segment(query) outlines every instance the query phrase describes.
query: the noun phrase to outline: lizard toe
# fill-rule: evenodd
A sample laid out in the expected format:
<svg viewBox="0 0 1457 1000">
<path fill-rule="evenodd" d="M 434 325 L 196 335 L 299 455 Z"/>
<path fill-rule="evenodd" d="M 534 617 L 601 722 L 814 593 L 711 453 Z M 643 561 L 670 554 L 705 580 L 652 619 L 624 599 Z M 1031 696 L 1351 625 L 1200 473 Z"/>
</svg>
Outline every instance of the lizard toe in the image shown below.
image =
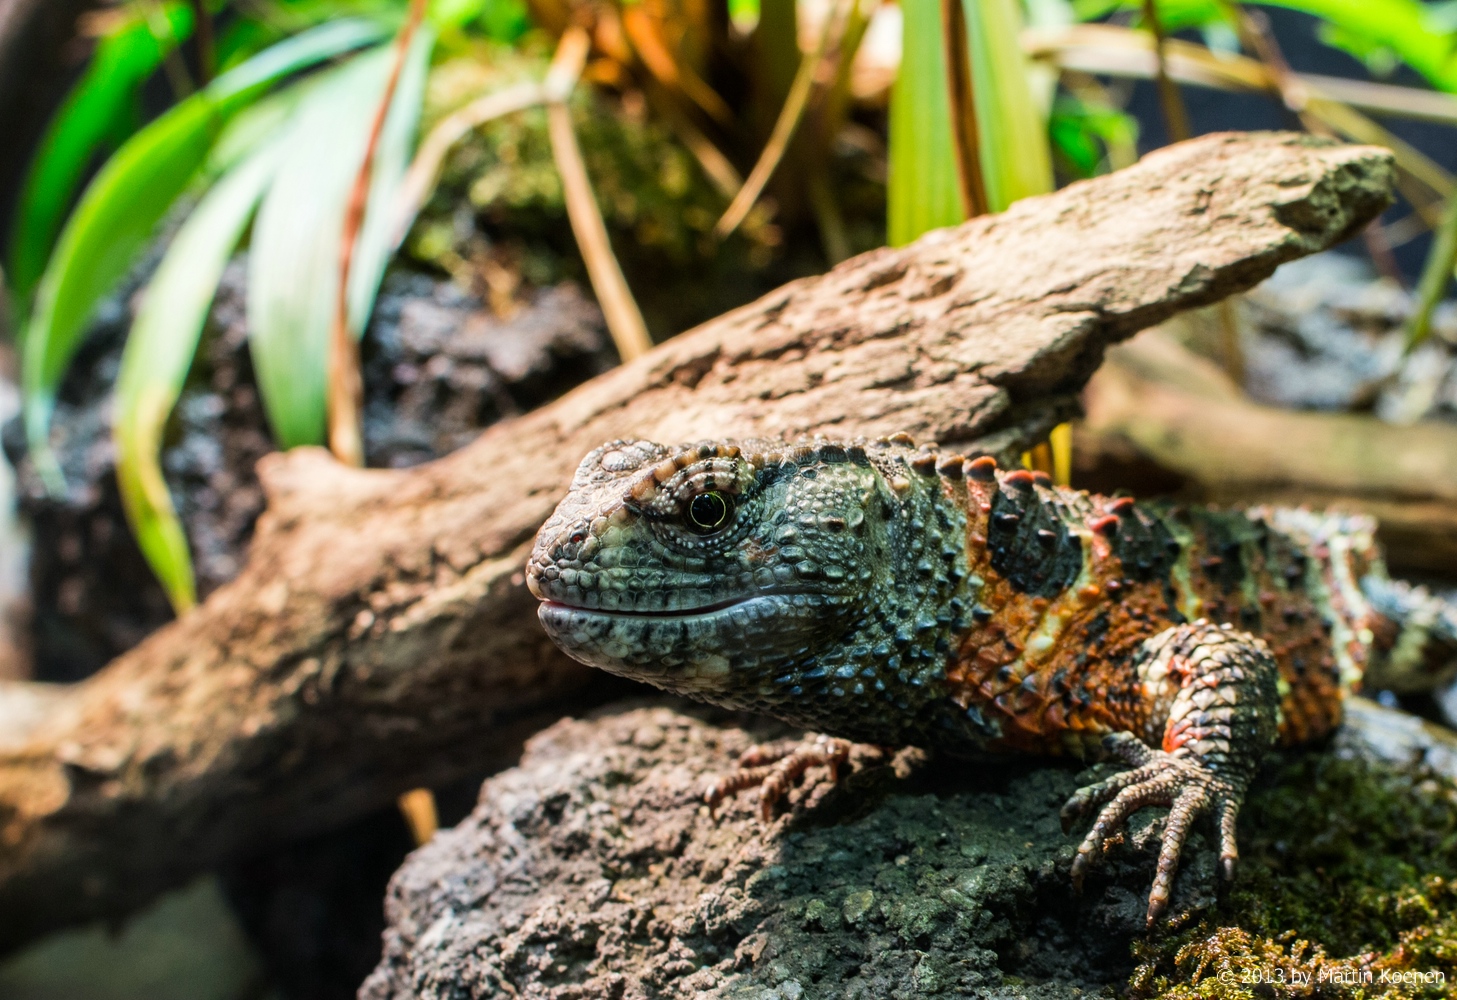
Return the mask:
<svg viewBox="0 0 1457 1000">
<path fill-rule="evenodd" d="M 822 766 L 827 768 L 829 781 L 833 784 L 838 780 L 838 768 L 848 760 L 853 744 L 847 740 L 821 736 L 811 739 L 754 746 L 741 755 L 738 770 L 710 781 L 704 793 L 704 801 L 712 808 L 740 790 L 758 786 L 759 811 L 762 820 L 767 823 L 772 819 L 775 807 L 789 792 L 796 780 L 812 767 Z"/>
<path fill-rule="evenodd" d="M 1145 761 L 1141 765 L 1078 791 L 1063 809 L 1064 820 L 1099 805 L 1103 806 L 1078 848 L 1069 874 L 1078 890 L 1109 839 L 1123 831 L 1132 815 L 1146 806 L 1164 805 L 1171 809 L 1163 831 L 1155 876 L 1149 895 L 1148 923 L 1151 927 L 1167 908 L 1189 830 L 1200 815 L 1211 811 L 1218 819 L 1221 836 L 1221 868 L 1228 877 L 1238 856 L 1234 836 L 1239 800 L 1234 788 L 1209 767 L 1194 758 L 1146 748 L 1146 754 L 1133 753 L 1128 756 Z"/>
</svg>

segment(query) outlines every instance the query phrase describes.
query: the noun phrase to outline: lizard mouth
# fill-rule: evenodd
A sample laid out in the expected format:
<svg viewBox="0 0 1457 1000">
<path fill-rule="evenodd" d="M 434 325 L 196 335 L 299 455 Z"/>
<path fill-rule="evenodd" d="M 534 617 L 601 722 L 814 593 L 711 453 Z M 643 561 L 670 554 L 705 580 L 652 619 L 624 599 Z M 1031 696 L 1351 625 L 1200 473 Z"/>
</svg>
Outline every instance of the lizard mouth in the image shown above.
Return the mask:
<svg viewBox="0 0 1457 1000">
<path fill-rule="evenodd" d="M 706 615 L 725 610 L 744 603 L 753 598 L 739 597 L 697 607 L 655 611 L 629 610 L 617 610 L 585 607 L 548 599 L 543 602 L 543 611 L 563 611 L 575 613 L 627 619 L 646 618 L 669 619 Z"/>
</svg>

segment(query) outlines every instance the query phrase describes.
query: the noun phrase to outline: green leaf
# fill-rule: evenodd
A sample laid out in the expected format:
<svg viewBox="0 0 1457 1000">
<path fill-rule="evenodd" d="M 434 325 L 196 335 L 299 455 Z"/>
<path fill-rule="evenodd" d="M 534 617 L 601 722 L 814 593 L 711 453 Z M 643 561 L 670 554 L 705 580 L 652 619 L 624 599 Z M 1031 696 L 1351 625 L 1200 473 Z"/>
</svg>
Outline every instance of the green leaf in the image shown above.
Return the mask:
<svg viewBox="0 0 1457 1000">
<path fill-rule="evenodd" d="M 963 0 L 966 20 L 981 162 L 989 209 L 999 213 L 1021 198 L 1051 191 L 1054 185 L 1046 115 L 1033 95 L 1029 78 L 1029 62 L 1018 43 L 1022 25 L 1018 0 Z"/>
<path fill-rule="evenodd" d="M 369 130 L 384 89 L 394 52 L 382 46 L 328 73 L 299 105 L 288 131 L 287 154 L 258 214 L 249 255 L 248 306 L 250 349 L 261 394 L 277 444 L 283 448 L 322 442 L 325 430 L 328 347 L 338 285 L 339 252 L 345 204 L 365 151 Z M 389 256 L 393 194 L 404 171 L 423 96 L 424 70 L 434 38 L 423 29 L 417 38 L 396 91 L 377 153 L 363 230 L 356 246 L 349 293 L 350 320 L 355 333 L 362 329 Z"/>
<path fill-rule="evenodd" d="M 365 218 L 356 244 L 351 271 L 349 293 L 349 318 L 351 330 L 359 337 L 367 324 L 379 286 L 391 257 L 397 248 L 394 237 L 398 222 L 394 214 L 395 198 L 410 162 L 423 106 L 433 36 L 429 29 L 423 27 L 416 35 L 401 72 L 375 153 Z"/>
<path fill-rule="evenodd" d="M 280 78 L 378 37 L 378 29 L 362 22 L 340 22 L 315 29 L 274 46 L 216 80 L 207 89 L 184 100 L 128 140 L 91 182 L 66 224 L 37 288 L 34 310 L 25 329 L 22 347 L 23 410 L 29 447 L 39 473 L 52 492 L 64 489 L 61 472 L 48 443 L 49 423 L 58 386 L 84 333 L 94 306 L 126 272 L 176 198 L 195 179 L 226 119 Z"/>
<path fill-rule="evenodd" d="M 1384 46 L 1441 90 L 1457 93 L 1457 37 L 1439 16 L 1433 16 L 1418 0 L 1257 0 L 1260 4 L 1302 11 L 1316 16 L 1338 29 L 1344 38 L 1359 38 L 1371 50 Z"/>
<path fill-rule="evenodd" d="M 169 4 L 163 11 L 169 32 L 164 38 L 156 36 L 148 19 L 135 16 L 101 40 L 87 69 L 48 126 L 23 183 L 8 249 L 7 272 L 17 311 L 24 315 L 79 185 L 97 152 L 109 141 L 124 139 L 140 85 L 153 73 L 166 54 L 192 32 L 192 9 L 181 4 Z"/>
<path fill-rule="evenodd" d="M 179 615 L 196 604 L 195 582 L 187 541 L 164 481 L 160 461 L 164 428 L 187 377 L 220 277 L 279 160 L 282 146 L 274 141 L 261 146 L 212 186 L 177 232 L 147 288 L 123 352 L 115 393 L 114 437 L 118 483 L 126 515 L 142 551 Z"/>
<path fill-rule="evenodd" d="M 889 123 L 888 242 L 894 245 L 907 244 L 929 230 L 959 223 L 965 218 L 960 195 L 951 126 L 939 0 L 902 0 L 903 34 L 901 67 L 892 92 Z"/>
<path fill-rule="evenodd" d="M 377 41 L 382 36 L 382 29 L 372 21 L 360 19 L 342 19 L 320 25 L 273 45 L 215 79 L 207 90 L 219 101 L 254 97 L 259 88 L 266 87 L 291 74 Z"/>
<path fill-rule="evenodd" d="M 1228 24 L 1225 8 L 1218 0 L 1158 0 L 1157 7 L 1161 28 L 1170 33 L 1190 28 L 1203 28 L 1216 24 Z M 1073 0 L 1073 9 L 1078 19 L 1084 21 L 1097 19 L 1118 10 L 1128 10 L 1137 12 L 1141 20 L 1143 9 L 1143 0 Z"/>
<path fill-rule="evenodd" d="M 1435 88 L 1457 93 L 1457 39 L 1444 4 L 1425 5 L 1417 0 L 1249 0 L 1256 4 L 1306 12 L 1322 20 L 1334 30 L 1323 35 L 1341 47 L 1354 46 L 1369 54 L 1385 49 L 1424 76 Z M 1225 19 L 1217 0 L 1158 0 L 1158 11 L 1164 29 L 1170 33 L 1189 27 L 1203 27 Z M 1074 0 L 1074 9 L 1080 19 L 1089 20 L 1120 10 L 1142 11 L 1142 0 Z"/>
<path fill-rule="evenodd" d="M 1055 101 L 1049 125 L 1049 134 L 1065 168 L 1075 177 L 1091 177 L 1104 167 L 1106 147 L 1115 145 L 1129 150 L 1136 145 L 1138 130 L 1137 121 L 1117 108 L 1104 105 L 1094 105 L 1069 95 L 1059 95 Z"/>
</svg>

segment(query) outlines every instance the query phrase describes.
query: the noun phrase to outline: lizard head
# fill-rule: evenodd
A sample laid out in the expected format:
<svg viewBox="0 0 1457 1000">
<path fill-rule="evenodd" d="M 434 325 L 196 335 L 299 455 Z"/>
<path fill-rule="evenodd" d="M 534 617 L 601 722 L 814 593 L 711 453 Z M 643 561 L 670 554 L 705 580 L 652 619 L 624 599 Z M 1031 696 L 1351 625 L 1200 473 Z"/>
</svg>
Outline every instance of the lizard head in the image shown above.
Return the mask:
<svg viewBox="0 0 1457 1000">
<path fill-rule="evenodd" d="M 904 451 L 885 442 L 838 444 L 817 440 L 809 443 L 717 442 L 671 448 L 647 441 L 615 441 L 595 450 L 581 463 L 568 493 L 539 533 L 527 570 L 528 586 L 541 601 L 540 619 L 551 638 L 576 660 L 702 700 L 820 725 L 853 698 L 891 699 L 882 672 L 901 663 L 895 637 L 920 645 L 916 622 L 928 620 L 914 574 L 897 570 L 906 532 L 926 533 L 924 516 L 911 517 L 906 499 L 887 480 L 888 450 Z M 957 552 L 963 543 L 948 523 L 946 543 Z"/>
</svg>

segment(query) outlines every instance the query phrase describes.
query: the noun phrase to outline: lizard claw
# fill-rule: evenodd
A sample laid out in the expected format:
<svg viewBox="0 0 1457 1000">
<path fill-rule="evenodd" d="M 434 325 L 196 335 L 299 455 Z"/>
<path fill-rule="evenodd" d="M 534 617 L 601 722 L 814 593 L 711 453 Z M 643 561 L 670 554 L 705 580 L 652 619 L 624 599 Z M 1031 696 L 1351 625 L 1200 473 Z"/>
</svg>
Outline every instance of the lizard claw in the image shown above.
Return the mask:
<svg viewBox="0 0 1457 1000">
<path fill-rule="evenodd" d="M 812 740 L 790 741 L 752 746 L 740 756 L 738 769 L 733 773 L 711 780 L 704 793 L 704 799 L 711 809 L 736 792 L 749 787 L 759 786 L 759 804 L 761 819 L 767 823 L 772 819 L 775 806 L 789 791 L 794 781 L 813 766 L 826 766 L 831 784 L 838 780 L 838 768 L 848 760 L 853 744 L 848 740 L 819 736 Z"/>
<path fill-rule="evenodd" d="M 1191 756 L 1173 754 L 1147 747 L 1130 734 L 1121 733 L 1105 739 L 1105 747 L 1134 767 L 1074 793 L 1062 810 L 1065 830 L 1072 819 L 1100 806 L 1096 820 L 1078 848 L 1070 873 L 1075 887 L 1081 891 L 1082 881 L 1109 838 L 1122 830 L 1133 813 L 1151 804 L 1171 807 L 1165 823 L 1154 881 L 1150 891 L 1147 924 L 1151 928 L 1167 907 L 1185 842 L 1194 820 L 1207 811 L 1217 817 L 1220 829 L 1222 875 L 1232 879 L 1237 858 L 1235 827 L 1241 797 L 1235 787 L 1207 766 Z"/>
</svg>

